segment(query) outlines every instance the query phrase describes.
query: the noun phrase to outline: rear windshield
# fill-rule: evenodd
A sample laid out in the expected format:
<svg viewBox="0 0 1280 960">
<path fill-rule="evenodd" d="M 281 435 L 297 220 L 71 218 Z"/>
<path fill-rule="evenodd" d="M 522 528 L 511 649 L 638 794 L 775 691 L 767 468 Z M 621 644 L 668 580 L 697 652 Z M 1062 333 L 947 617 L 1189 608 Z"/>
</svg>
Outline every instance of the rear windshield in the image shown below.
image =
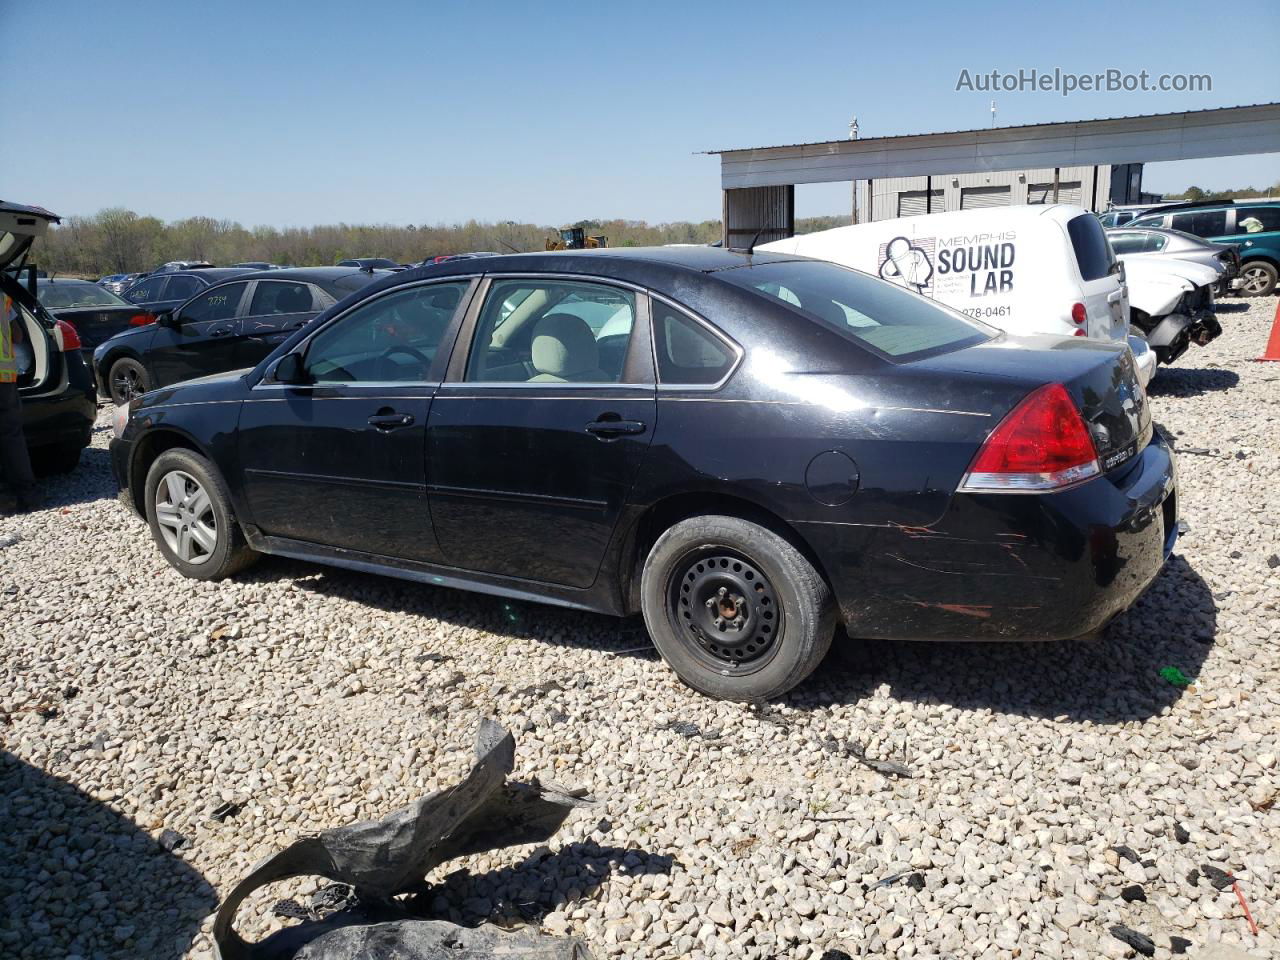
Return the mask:
<svg viewBox="0 0 1280 960">
<path fill-rule="evenodd" d="M 779 300 L 808 317 L 834 329 L 888 359 L 906 361 L 923 355 L 969 346 L 992 338 L 994 331 L 891 283 L 824 261 L 798 260 L 762 264 L 720 271 L 716 275 L 734 284 Z"/>
<path fill-rule="evenodd" d="M 1097 218 L 1090 214 L 1083 214 L 1068 221 L 1067 229 L 1083 281 L 1091 281 L 1103 278 L 1117 270 L 1115 257 L 1104 230 Z"/>
<path fill-rule="evenodd" d="M 53 283 L 37 285 L 37 296 L 40 303 L 48 309 L 59 309 L 86 306 L 115 306 L 126 305 L 122 299 L 104 288 L 92 283 L 60 284 Z"/>
</svg>

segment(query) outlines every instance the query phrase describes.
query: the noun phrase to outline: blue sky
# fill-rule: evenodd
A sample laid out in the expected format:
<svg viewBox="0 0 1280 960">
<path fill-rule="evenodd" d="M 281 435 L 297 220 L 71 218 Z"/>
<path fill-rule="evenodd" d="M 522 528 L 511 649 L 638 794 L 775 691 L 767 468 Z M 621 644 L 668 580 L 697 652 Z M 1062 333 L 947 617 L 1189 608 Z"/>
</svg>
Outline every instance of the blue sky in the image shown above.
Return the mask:
<svg viewBox="0 0 1280 960">
<path fill-rule="evenodd" d="M 863 137 L 989 126 L 989 93 L 955 91 L 960 70 L 1062 69 L 1084 74 L 1109 68 L 1212 74 L 1211 93 L 998 93 L 1000 125 L 1170 111 L 1280 100 L 1280 73 L 1270 47 L 1223 39 L 1215 15 L 1200 2 L 1132 5 L 1080 2 L 1059 9 L 1012 3 L 709 2 L 576 3 L 308 2 L 0 0 L 6 83 L 0 196 L 68 215 L 119 205 L 168 219 L 201 214 L 255 224 L 298 225 L 336 221 L 422 223 L 509 219 L 555 224 L 592 216 L 660 220 L 717 218 L 720 207 L 717 160 L 697 150 L 842 138 L 856 113 Z M 1280 155 L 1150 165 L 1146 188 L 1262 186 L 1280 180 Z M 849 188 L 842 184 L 798 188 L 798 214 L 847 212 Z"/>
</svg>

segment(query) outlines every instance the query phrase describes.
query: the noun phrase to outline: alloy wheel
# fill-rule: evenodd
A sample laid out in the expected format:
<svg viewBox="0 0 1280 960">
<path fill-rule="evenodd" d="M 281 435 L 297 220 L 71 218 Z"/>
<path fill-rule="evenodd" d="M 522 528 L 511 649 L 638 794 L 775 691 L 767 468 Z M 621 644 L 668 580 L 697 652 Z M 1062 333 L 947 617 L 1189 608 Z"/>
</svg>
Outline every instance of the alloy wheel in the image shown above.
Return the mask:
<svg viewBox="0 0 1280 960">
<path fill-rule="evenodd" d="M 155 499 L 155 511 L 156 521 L 167 546 L 178 558 L 187 563 L 198 564 L 207 561 L 217 547 L 218 535 L 216 516 L 208 493 L 194 477 L 184 471 L 174 470 L 164 475 L 156 486 Z"/>
<path fill-rule="evenodd" d="M 688 638 L 699 657 L 721 672 L 746 673 L 757 670 L 770 660 L 778 648 L 782 627 L 783 611 L 776 592 L 769 580 L 755 564 L 743 557 L 716 550 L 687 560 L 671 580 L 668 600 L 670 617 L 680 633 Z"/>
<path fill-rule="evenodd" d="M 1242 288 L 1246 293 L 1260 295 L 1267 287 L 1269 280 L 1269 275 L 1262 268 L 1254 267 L 1242 270 L 1243 282 Z"/>
</svg>

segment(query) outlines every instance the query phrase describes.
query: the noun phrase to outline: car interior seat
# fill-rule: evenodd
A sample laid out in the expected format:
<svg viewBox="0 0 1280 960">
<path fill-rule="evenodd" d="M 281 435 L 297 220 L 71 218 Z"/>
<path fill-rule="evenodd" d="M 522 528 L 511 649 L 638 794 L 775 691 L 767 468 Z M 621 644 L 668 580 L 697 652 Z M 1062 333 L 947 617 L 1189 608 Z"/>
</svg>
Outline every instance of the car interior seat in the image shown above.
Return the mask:
<svg viewBox="0 0 1280 960">
<path fill-rule="evenodd" d="M 549 313 L 538 321 L 532 338 L 531 357 L 536 374 L 529 378 L 529 382 L 613 382 L 613 378 L 600 369 L 598 348 L 594 335 L 586 321 L 574 315 L 565 313 Z"/>
</svg>

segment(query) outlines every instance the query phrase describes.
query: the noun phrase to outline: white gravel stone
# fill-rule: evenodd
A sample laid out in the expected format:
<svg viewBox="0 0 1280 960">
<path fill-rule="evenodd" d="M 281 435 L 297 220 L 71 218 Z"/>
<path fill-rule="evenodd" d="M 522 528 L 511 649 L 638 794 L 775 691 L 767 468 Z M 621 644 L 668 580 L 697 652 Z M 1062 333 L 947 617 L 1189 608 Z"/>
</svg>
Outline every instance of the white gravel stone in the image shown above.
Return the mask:
<svg viewBox="0 0 1280 960">
<path fill-rule="evenodd" d="M 686 688 L 649 652 L 642 625 L 274 559 L 220 585 L 183 580 L 162 561 L 143 526 L 114 501 L 105 453 L 109 407 L 77 473 L 45 482 L 48 508 L 0 525 L 0 896 L 0 955 L 13 958 L 209 956 L 207 913 L 256 861 L 302 833 L 383 813 L 455 780 L 468 766 L 470 733 L 489 714 L 518 731 L 517 774 L 586 788 L 597 800 L 548 845 L 468 858 L 433 874 L 432 910 L 462 921 L 493 913 L 584 937 L 599 957 L 816 957 L 830 947 L 861 955 L 1092 959 L 1128 953 L 1108 930 L 1119 922 L 1152 937 L 1164 958 L 1170 934 L 1268 956 L 1280 947 L 1270 927 L 1280 911 L 1280 610 L 1280 464 L 1280 365 L 1255 364 L 1277 307 L 1274 299 L 1222 303 L 1223 337 L 1160 371 L 1150 390 L 1156 420 L 1181 448 L 1179 508 L 1190 529 L 1149 593 L 1096 641 L 1047 645 L 919 645 L 861 642 L 768 712 L 704 699 Z M 277 885 L 245 905 L 239 926 L 253 938 L 292 922 L 270 916 L 276 899 L 306 899 L 318 886 L 308 879 Z M 1263 931 L 1252 937 L 1233 893 L 1187 877 L 1205 863 L 1233 871 Z M 912 778 L 886 779 L 824 741 L 860 742 L 868 755 L 908 764 Z M 1193 690 L 1171 687 L 1157 672 L 1170 665 L 1194 679 Z M 163 829 L 186 838 L 171 854 L 156 843 Z M 1149 902 L 1123 902 L 1121 888 L 1141 883 Z M 672 719 L 697 724 L 701 737 L 663 729 Z M 208 814 L 226 800 L 241 808 L 221 822 Z M 1129 846 L 1139 864 L 1107 849 Z"/>
</svg>

